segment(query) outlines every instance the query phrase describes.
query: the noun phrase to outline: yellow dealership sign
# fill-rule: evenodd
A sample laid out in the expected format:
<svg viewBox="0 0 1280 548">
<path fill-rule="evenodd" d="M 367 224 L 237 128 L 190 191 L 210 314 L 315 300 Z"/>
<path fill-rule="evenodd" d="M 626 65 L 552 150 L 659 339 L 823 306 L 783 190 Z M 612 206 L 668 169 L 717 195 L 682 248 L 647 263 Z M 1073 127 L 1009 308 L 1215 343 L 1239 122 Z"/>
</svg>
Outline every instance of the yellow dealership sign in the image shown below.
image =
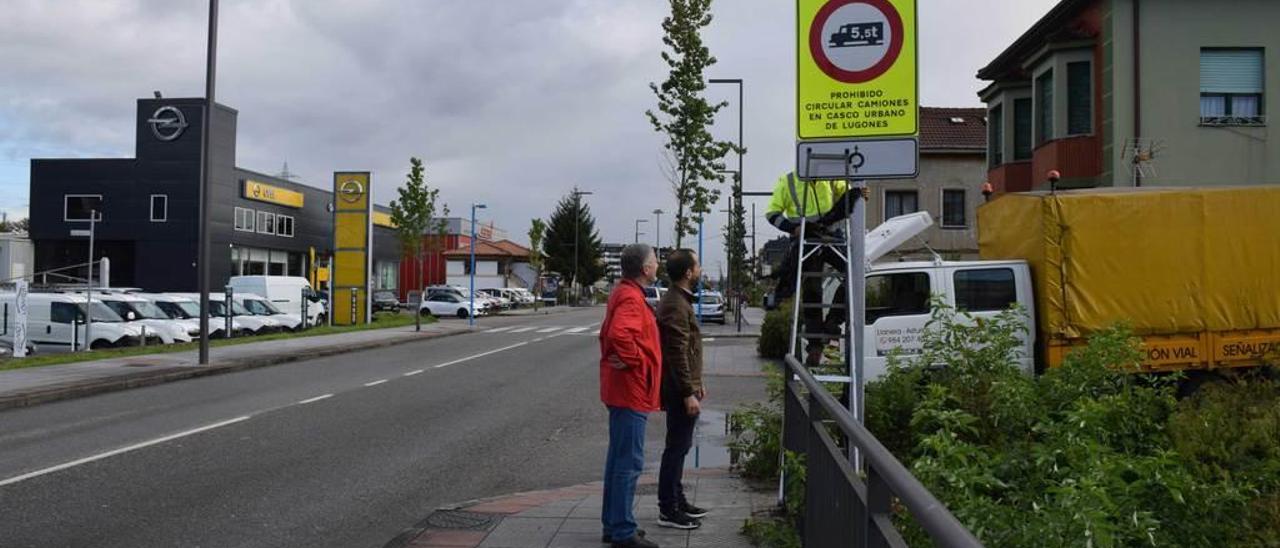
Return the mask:
<svg viewBox="0 0 1280 548">
<path fill-rule="evenodd" d="M 334 176 L 334 250 L 331 267 L 330 299 L 333 325 L 355 325 L 370 322 L 370 288 L 372 217 L 370 190 L 371 177 L 369 172 L 336 172 Z"/>
<path fill-rule="evenodd" d="M 390 214 L 382 212 L 374 211 L 372 214 L 372 221 L 373 225 L 388 228 L 397 228 Z"/>
<path fill-rule="evenodd" d="M 836 139 L 915 135 L 918 131 L 918 96 L 916 0 L 797 0 L 797 132 L 799 140 Z"/>
<path fill-rule="evenodd" d="M 303 193 L 251 180 L 243 180 L 243 197 L 247 199 L 295 208 L 302 208 L 304 204 L 304 197 Z"/>
</svg>

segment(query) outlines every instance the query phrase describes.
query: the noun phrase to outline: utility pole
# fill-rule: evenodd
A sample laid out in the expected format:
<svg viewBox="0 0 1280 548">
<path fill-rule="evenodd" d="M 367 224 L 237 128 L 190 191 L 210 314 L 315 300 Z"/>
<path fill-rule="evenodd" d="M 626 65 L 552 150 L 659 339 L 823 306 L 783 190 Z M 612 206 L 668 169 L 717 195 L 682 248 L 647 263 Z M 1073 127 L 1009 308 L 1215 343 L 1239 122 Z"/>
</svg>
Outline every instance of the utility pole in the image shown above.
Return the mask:
<svg viewBox="0 0 1280 548">
<path fill-rule="evenodd" d="M 647 219 L 635 219 L 635 234 L 634 243 L 639 243 L 639 237 L 642 233 L 639 231 L 639 227 L 640 223 L 644 223 L 647 222 Z"/>
<path fill-rule="evenodd" d="M 210 0 L 209 9 L 206 73 L 206 86 L 202 133 L 201 173 L 199 195 L 199 215 L 197 272 L 200 314 L 199 325 L 201 330 L 198 357 L 198 364 L 205 365 L 209 364 L 209 287 L 210 283 L 209 250 L 210 245 L 209 236 L 211 160 L 211 129 L 214 112 L 215 96 L 216 56 L 218 12 L 218 0 Z"/>
<path fill-rule="evenodd" d="M 475 305 L 475 281 L 476 261 L 475 252 L 476 230 L 476 210 L 486 208 L 486 204 L 481 204 L 473 203 L 471 207 L 471 226 L 470 249 L 470 281 L 469 296 L 470 300 L 469 321 L 469 327 L 474 327 L 475 323 L 476 310 Z"/>
</svg>

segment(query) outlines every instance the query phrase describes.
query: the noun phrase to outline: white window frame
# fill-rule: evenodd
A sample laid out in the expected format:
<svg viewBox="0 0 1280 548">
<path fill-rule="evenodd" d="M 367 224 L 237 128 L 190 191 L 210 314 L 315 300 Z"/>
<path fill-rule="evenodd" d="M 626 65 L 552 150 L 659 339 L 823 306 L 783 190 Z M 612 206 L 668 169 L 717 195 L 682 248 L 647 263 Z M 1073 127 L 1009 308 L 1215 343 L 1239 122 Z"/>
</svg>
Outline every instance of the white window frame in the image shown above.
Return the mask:
<svg viewBox="0 0 1280 548">
<path fill-rule="evenodd" d="M 235 207 L 235 222 L 233 226 L 236 231 L 247 232 L 256 232 L 256 211 L 249 208 Z"/>
<path fill-rule="evenodd" d="M 168 202 L 168 198 L 167 194 L 150 194 L 149 209 L 150 222 L 167 222 Z M 163 216 L 160 218 L 156 218 L 154 214 L 155 210 L 156 200 L 158 198 L 163 198 Z"/>
<path fill-rule="evenodd" d="M 960 188 L 943 188 L 939 190 L 939 200 L 940 205 L 939 226 L 944 229 L 967 229 L 969 217 L 967 208 L 968 206 L 968 194 L 966 189 Z M 960 192 L 963 198 L 962 205 L 962 215 L 964 219 L 964 224 L 956 225 L 947 224 L 946 219 L 947 208 L 946 195 L 948 191 Z"/>
<path fill-rule="evenodd" d="M 89 218 L 78 219 L 70 219 L 68 216 L 69 211 L 68 204 L 68 198 L 98 198 L 105 206 L 105 201 L 102 194 L 64 194 L 64 222 L 86 222 L 90 220 Z M 100 223 L 103 219 L 103 212 L 98 209 L 96 216 L 95 221 Z"/>
<path fill-rule="evenodd" d="M 275 235 L 275 214 L 267 211 L 257 211 L 257 233 Z M 270 217 L 270 223 L 265 222 Z"/>
<path fill-rule="evenodd" d="M 295 233 L 295 218 L 289 215 L 277 214 L 276 217 L 276 235 L 284 237 L 293 238 Z M 289 229 L 287 234 L 281 229 L 283 225 L 284 220 L 287 220 L 288 228 Z"/>
</svg>

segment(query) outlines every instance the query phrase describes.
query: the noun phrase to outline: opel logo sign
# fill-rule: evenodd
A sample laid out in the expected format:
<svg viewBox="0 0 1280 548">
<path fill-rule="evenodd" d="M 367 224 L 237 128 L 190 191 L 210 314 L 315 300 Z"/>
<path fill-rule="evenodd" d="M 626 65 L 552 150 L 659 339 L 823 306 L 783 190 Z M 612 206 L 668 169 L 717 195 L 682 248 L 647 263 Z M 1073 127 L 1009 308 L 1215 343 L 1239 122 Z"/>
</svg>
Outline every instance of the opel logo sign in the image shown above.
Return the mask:
<svg viewBox="0 0 1280 548">
<path fill-rule="evenodd" d="M 355 203 L 360 199 L 364 192 L 364 187 L 358 180 L 349 180 L 340 185 L 339 192 L 342 200 L 348 203 Z"/>
<path fill-rule="evenodd" d="M 150 126 L 154 136 L 161 141 L 169 142 L 178 139 L 188 126 L 184 116 L 180 110 L 172 106 L 164 106 L 157 109 L 147 122 Z"/>
</svg>

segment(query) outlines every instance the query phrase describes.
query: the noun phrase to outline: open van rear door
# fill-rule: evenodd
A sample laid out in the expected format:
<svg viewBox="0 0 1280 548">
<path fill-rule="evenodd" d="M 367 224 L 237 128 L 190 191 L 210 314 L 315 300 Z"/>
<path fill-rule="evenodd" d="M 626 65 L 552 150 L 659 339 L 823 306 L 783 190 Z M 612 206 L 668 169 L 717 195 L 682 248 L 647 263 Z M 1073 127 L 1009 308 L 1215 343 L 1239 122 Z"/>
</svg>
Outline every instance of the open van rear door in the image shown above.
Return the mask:
<svg viewBox="0 0 1280 548">
<path fill-rule="evenodd" d="M 932 217 L 928 212 L 922 211 L 891 218 L 867 233 L 865 237 L 865 250 L 866 264 L 870 265 L 921 233 L 933 224 Z"/>
</svg>

